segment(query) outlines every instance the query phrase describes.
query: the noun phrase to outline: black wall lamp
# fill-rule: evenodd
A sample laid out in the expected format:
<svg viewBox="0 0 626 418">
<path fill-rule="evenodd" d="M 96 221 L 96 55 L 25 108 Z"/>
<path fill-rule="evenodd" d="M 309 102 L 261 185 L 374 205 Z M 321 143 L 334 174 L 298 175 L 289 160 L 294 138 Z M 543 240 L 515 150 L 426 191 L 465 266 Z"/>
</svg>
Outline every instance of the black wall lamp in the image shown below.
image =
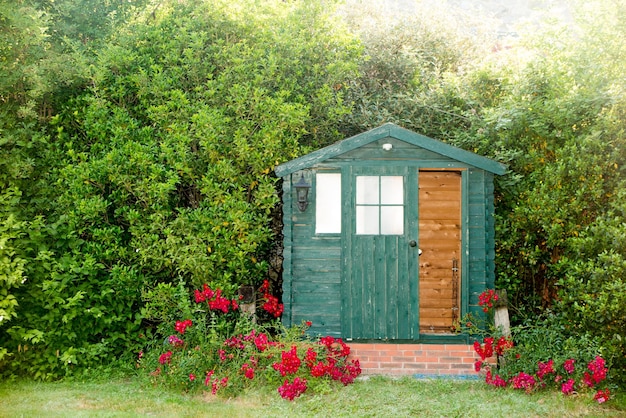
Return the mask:
<svg viewBox="0 0 626 418">
<path fill-rule="evenodd" d="M 301 174 L 301 177 L 298 182 L 294 184 L 296 191 L 298 207 L 301 212 L 305 211 L 308 205 L 308 196 L 311 186 L 304 178 L 303 174 Z"/>
</svg>

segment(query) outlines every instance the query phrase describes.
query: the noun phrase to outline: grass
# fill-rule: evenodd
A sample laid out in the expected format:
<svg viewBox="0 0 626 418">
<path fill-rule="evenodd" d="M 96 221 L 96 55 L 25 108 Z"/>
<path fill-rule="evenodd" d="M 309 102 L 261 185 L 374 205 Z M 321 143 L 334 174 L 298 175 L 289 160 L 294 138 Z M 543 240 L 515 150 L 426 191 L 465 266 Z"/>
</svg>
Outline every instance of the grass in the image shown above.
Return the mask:
<svg viewBox="0 0 626 418">
<path fill-rule="evenodd" d="M 374 377 L 324 395 L 303 396 L 292 402 L 282 400 L 277 393 L 253 391 L 234 399 L 224 399 L 205 394 L 187 395 L 144 385 L 135 379 L 119 379 L 108 382 L 88 382 L 68 381 L 56 383 L 21 381 L 0 383 L 0 417 L 136 417 L 140 416 L 169 417 L 196 417 L 203 416 L 226 417 L 372 417 L 565 417 L 626 417 L 626 396 L 620 394 L 608 403 L 601 405 L 595 403 L 589 393 L 566 397 L 556 392 L 542 392 L 528 395 L 519 391 L 493 389 L 480 382 L 463 382 L 447 380 L 418 380 L 409 378 L 397 379 Z"/>
</svg>

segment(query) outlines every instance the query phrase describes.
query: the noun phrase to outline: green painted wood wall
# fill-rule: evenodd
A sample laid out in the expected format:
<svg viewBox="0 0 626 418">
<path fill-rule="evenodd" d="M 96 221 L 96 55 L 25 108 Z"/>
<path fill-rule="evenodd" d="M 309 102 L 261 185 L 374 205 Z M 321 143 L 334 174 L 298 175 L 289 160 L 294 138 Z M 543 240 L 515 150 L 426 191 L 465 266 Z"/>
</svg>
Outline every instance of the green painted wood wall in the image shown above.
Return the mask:
<svg viewBox="0 0 626 418">
<path fill-rule="evenodd" d="M 315 235 L 315 172 L 340 172 L 348 167 L 389 166 L 408 166 L 411 171 L 423 168 L 464 168 L 462 180 L 463 193 L 462 197 L 463 211 L 462 248 L 465 254 L 463 259 L 461 287 L 461 315 L 470 312 L 479 316 L 483 313 L 478 306 L 478 295 L 487 288 L 493 288 L 495 275 L 493 174 L 484 170 L 394 138 L 383 138 L 361 147 L 327 159 L 283 177 L 284 250 L 283 255 L 283 302 L 285 306 L 283 321 L 286 326 L 298 324 L 302 321 L 312 321 L 311 335 L 330 335 L 341 338 L 342 292 L 342 255 L 343 249 L 342 234 Z M 309 206 L 305 212 L 298 211 L 293 184 L 300 179 L 301 172 L 312 185 L 309 197 Z M 382 143 L 392 143 L 393 153 L 382 151 Z"/>
</svg>

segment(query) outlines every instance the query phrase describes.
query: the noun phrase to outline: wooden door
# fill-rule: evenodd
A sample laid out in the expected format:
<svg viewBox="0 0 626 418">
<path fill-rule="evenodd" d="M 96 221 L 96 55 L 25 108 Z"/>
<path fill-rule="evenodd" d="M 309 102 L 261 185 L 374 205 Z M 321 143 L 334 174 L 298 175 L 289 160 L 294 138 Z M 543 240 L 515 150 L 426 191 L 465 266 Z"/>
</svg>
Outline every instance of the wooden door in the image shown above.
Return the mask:
<svg viewBox="0 0 626 418">
<path fill-rule="evenodd" d="M 420 170 L 418 182 L 419 187 L 419 247 L 422 252 L 419 261 L 419 323 L 420 333 L 449 333 L 460 312 L 461 242 L 461 171 L 426 171 Z"/>
<path fill-rule="evenodd" d="M 348 339 L 378 339 L 382 340 L 415 339 L 419 338 L 419 326 L 417 298 L 418 294 L 417 201 L 417 172 L 406 167 L 362 167 L 350 169 L 347 177 L 350 196 L 346 209 L 343 259 L 342 314 L 342 335 Z"/>
</svg>

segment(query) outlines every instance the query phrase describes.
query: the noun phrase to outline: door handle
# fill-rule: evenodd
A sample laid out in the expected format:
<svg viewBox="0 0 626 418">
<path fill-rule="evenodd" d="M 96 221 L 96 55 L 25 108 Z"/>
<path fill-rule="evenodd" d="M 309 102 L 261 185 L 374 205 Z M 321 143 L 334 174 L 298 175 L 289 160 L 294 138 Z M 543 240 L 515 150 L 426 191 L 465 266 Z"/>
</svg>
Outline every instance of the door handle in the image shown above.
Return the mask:
<svg viewBox="0 0 626 418">
<path fill-rule="evenodd" d="M 409 242 L 409 246 L 411 247 L 415 247 L 417 246 L 417 242 L 414 240 L 410 240 Z M 421 256 L 422 252 L 422 250 L 420 249 L 418 249 L 418 255 Z"/>
</svg>

